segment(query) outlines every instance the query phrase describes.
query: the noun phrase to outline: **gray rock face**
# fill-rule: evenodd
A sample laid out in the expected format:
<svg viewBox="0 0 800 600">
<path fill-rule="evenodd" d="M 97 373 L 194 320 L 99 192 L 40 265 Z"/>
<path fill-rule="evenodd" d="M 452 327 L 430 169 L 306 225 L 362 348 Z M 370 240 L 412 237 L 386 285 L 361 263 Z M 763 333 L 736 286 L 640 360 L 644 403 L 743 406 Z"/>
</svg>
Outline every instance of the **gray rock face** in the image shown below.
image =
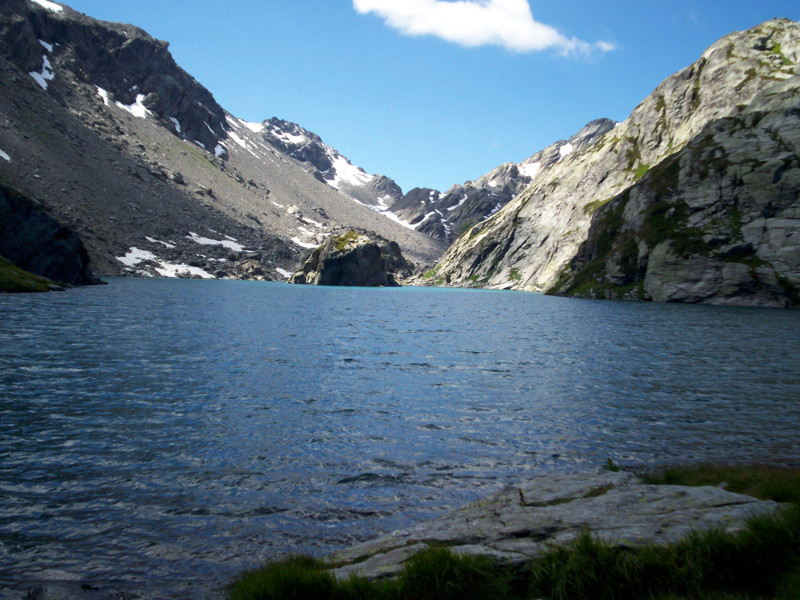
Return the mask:
<svg viewBox="0 0 800 600">
<path fill-rule="evenodd" d="M 709 48 L 697 62 L 667 79 L 621 123 L 587 148 L 572 152 L 535 179 L 529 187 L 495 215 L 462 235 L 451 247 L 439 263 L 437 282 L 456 286 L 522 289 L 543 292 L 563 282 L 564 270 L 576 256 L 587 238 L 593 215 L 597 208 L 631 189 L 648 171 L 681 151 L 711 123 L 755 109 L 748 106 L 755 102 L 762 102 L 800 72 L 800 24 L 781 19 L 770 21 L 750 30 L 726 36 Z M 741 269 L 728 269 L 735 276 Z"/>
<path fill-rule="evenodd" d="M 399 285 L 394 277 L 402 272 L 409 272 L 414 268 L 402 256 L 399 246 L 394 242 L 379 243 L 365 235 L 350 231 L 346 235 L 335 238 L 329 238 L 310 254 L 302 269 L 290 277 L 289 283 L 340 286 L 385 287 L 395 287 Z"/>
<path fill-rule="evenodd" d="M 72 285 L 85 285 L 101 283 L 93 274 L 89 262 L 89 256 L 80 238 L 74 233 L 45 212 L 37 203 L 0 184 L 0 255 L 11 261 L 21 268 L 60 283 Z"/>
<path fill-rule="evenodd" d="M 170 118 L 176 119 L 181 125 L 181 134 L 212 149 L 226 136 L 225 113 L 208 91 L 176 64 L 168 50 L 168 43 L 155 39 L 135 26 L 95 21 L 67 7 L 57 13 L 23 0 L 12 0 L 4 10 L 11 26 L 0 39 L 0 50 L 13 61 L 19 62 L 24 72 L 39 71 L 48 50 L 38 40 L 58 45 L 63 53 L 61 61 L 69 64 L 71 72 L 80 74 L 84 82 L 103 88 L 122 104 L 128 106 L 136 104 L 138 99 L 166 125 L 171 125 Z"/>
<path fill-rule="evenodd" d="M 332 561 L 343 565 L 334 571 L 337 577 L 345 578 L 352 574 L 370 578 L 398 575 L 409 556 L 432 545 L 447 544 L 454 552 L 489 556 L 512 564 L 525 562 L 550 548 L 568 543 L 587 530 L 607 542 L 624 546 L 673 543 L 685 537 L 690 531 L 719 528 L 731 533 L 741 529 L 748 517 L 777 510 L 778 504 L 728 492 L 716 487 L 654 486 L 646 484 L 629 472 L 605 472 L 538 476 L 509 487 L 489 497 L 458 509 L 434 521 L 420 524 L 410 529 L 360 544 L 330 557 Z"/>
<path fill-rule="evenodd" d="M 737 114 L 711 123 L 680 152 L 651 170 L 633 187 L 601 207 L 594 214 L 587 238 L 557 291 L 561 294 L 594 297 L 623 297 L 664 302 L 681 302 L 786 307 L 800 307 L 800 99 L 800 77 L 792 77 L 757 97 L 750 106 Z"/>
</svg>

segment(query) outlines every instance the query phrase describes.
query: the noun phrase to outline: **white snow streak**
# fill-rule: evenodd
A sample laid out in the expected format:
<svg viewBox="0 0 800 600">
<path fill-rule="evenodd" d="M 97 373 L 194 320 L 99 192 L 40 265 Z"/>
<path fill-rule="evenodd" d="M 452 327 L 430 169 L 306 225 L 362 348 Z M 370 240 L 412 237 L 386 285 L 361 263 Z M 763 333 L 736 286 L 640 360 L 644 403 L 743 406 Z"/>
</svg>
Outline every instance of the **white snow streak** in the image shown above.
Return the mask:
<svg viewBox="0 0 800 600">
<path fill-rule="evenodd" d="M 466 202 L 468 198 L 467 194 L 464 194 L 463 198 L 461 199 L 457 205 L 450 207 L 447 208 L 447 211 L 453 211 L 460 207 Z"/>
<path fill-rule="evenodd" d="M 566 143 L 559 148 L 560 158 L 563 158 L 570 154 L 574 149 L 573 145 L 570 143 Z"/>
<path fill-rule="evenodd" d="M 285 278 L 287 278 L 291 277 L 292 273 L 281 268 L 277 267 L 275 269 L 279 274 Z"/>
<path fill-rule="evenodd" d="M 294 237 L 290 239 L 292 242 L 301 247 L 307 249 L 317 248 L 320 244 L 314 244 L 308 243 L 301 241 L 298 237 Z"/>
<path fill-rule="evenodd" d="M 41 73 L 34 72 L 30 72 L 29 75 L 34 78 L 37 83 L 46 91 L 48 88 L 48 82 L 54 79 L 55 75 L 52 69 L 52 66 L 46 54 L 43 58 L 42 71 Z"/>
<path fill-rule="evenodd" d="M 149 237 L 145 236 L 146 240 L 152 243 L 156 243 L 164 245 L 166 248 L 170 249 L 174 249 L 176 245 L 169 243 Z"/>
<path fill-rule="evenodd" d="M 157 261 L 157 256 L 148 251 L 139 249 L 135 247 L 131 247 L 129 252 L 124 257 L 116 257 L 117 260 L 129 267 L 133 267 L 144 261 Z"/>
<path fill-rule="evenodd" d="M 10 157 L 7 153 L 2 150 L 0 150 L 0 157 L 4 159 L 9 162 L 11 162 L 11 158 Z"/>
<path fill-rule="evenodd" d="M 109 94 L 105 89 L 98 87 L 100 86 L 95 86 L 97 90 L 99 96 L 103 99 L 104 103 L 107 107 L 110 103 L 109 98 Z"/>
<path fill-rule="evenodd" d="M 264 129 L 264 125 L 259 123 L 252 123 L 244 121 L 240 119 L 239 122 L 251 131 L 257 134 L 261 133 Z"/>
<path fill-rule="evenodd" d="M 524 176 L 534 179 L 538 173 L 541 167 L 540 161 L 535 163 L 526 163 L 519 165 L 519 169 Z"/>
<path fill-rule="evenodd" d="M 55 13 L 60 13 L 63 9 L 63 7 L 55 3 L 48 0 L 31 0 L 35 3 Z"/>
<path fill-rule="evenodd" d="M 204 279 L 213 279 L 213 276 L 202 269 L 198 267 L 189 266 L 184 264 L 175 264 L 163 262 L 159 262 L 160 267 L 155 267 L 155 271 L 164 277 L 173 278 L 183 275 L 199 276 Z"/>
<path fill-rule="evenodd" d="M 228 132 L 229 137 L 236 143 L 242 147 L 243 149 L 247 149 L 247 146 L 244 140 L 237 135 L 236 133 L 232 132 Z"/>
<path fill-rule="evenodd" d="M 228 240 L 215 240 L 208 238 L 202 237 L 193 232 L 189 232 L 189 235 L 185 237 L 201 245 L 216 245 L 225 247 L 238 252 L 244 251 L 244 247 L 236 242 Z"/>
<path fill-rule="evenodd" d="M 48 52 L 52 52 L 53 50 L 53 44 L 44 41 L 40 39 L 39 42 Z"/>
<path fill-rule="evenodd" d="M 145 98 L 145 94 L 137 94 L 135 103 L 130 105 L 124 105 L 118 101 L 115 102 L 116 106 L 128 112 L 137 118 L 145 119 L 150 112 L 144 105 L 142 102 Z"/>
<path fill-rule="evenodd" d="M 334 180 L 329 184 L 337 190 L 342 183 L 346 183 L 356 186 L 362 186 L 372 182 L 373 176 L 369 175 L 362 169 L 353 165 L 345 158 L 340 155 L 336 155 L 333 162 L 333 167 L 337 173 Z"/>
<path fill-rule="evenodd" d="M 170 117 L 169 119 L 173 122 L 174 125 L 177 132 L 177 133 L 181 134 L 182 133 L 182 129 L 180 124 L 178 120 L 174 117 Z"/>
</svg>

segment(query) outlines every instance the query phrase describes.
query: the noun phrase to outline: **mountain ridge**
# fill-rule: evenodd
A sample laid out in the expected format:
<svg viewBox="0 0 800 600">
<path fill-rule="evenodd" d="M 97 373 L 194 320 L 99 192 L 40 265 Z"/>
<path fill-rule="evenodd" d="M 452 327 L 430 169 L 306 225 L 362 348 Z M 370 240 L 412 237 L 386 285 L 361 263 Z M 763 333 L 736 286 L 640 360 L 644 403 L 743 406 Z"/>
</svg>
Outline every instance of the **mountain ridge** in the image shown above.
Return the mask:
<svg viewBox="0 0 800 600">
<path fill-rule="evenodd" d="M 546 291 L 558 283 L 587 236 L 594 211 L 632 186 L 653 167 L 681 150 L 709 123 L 745 110 L 763 89 L 797 76 L 800 32 L 800 24 L 787 20 L 772 20 L 746 31 L 729 34 L 708 48 L 696 62 L 664 80 L 625 120 L 587 149 L 568 155 L 495 215 L 462 235 L 447 251 L 436 267 L 423 282 L 456 286 Z"/>
</svg>

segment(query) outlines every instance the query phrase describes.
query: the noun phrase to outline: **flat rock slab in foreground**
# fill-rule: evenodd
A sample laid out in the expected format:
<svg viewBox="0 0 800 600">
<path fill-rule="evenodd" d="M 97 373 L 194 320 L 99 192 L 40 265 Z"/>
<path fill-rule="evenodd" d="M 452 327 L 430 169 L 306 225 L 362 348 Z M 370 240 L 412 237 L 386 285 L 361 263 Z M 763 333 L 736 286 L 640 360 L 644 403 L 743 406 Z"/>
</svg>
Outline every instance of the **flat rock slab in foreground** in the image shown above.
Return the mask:
<svg viewBox="0 0 800 600">
<path fill-rule="evenodd" d="M 338 578 L 345 578 L 353 573 L 370 578 L 398 575 L 409 556 L 434 544 L 446 544 L 455 552 L 491 556 L 510 563 L 525 562 L 551 547 L 568 543 L 587 529 L 603 540 L 632 547 L 652 542 L 666 544 L 680 540 L 692 530 L 719 528 L 732 532 L 741 529 L 748 517 L 776 510 L 779 504 L 732 493 L 716 487 L 699 487 L 648 485 L 632 473 L 603 471 L 596 473 L 545 475 L 532 478 L 517 486 L 510 486 L 487 498 L 467 505 L 440 518 L 388 536 L 360 544 L 330 557 L 336 563 L 345 565 L 333 571 Z"/>
</svg>

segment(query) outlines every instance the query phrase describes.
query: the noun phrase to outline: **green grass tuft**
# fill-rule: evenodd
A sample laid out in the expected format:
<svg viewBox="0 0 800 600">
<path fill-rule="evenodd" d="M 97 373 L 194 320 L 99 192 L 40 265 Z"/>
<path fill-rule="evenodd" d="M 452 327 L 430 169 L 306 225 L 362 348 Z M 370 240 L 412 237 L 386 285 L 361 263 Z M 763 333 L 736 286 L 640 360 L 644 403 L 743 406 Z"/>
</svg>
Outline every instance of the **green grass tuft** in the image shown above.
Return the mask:
<svg viewBox="0 0 800 600">
<path fill-rule="evenodd" d="M 692 467 L 670 468 L 653 473 L 646 474 L 642 477 L 648 483 L 657 484 L 699 486 L 706 485 L 724 485 L 725 489 L 758 498 L 773 500 L 779 502 L 792 502 L 800 504 L 800 470 L 782 467 L 758 465 L 738 466 L 708 464 Z"/>
<path fill-rule="evenodd" d="M 60 285 L 44 277 L 31 273 L 20 268 L 10 261 L 0 257 L 0 292 L 22 293 L 23 292 L 46 292 L 52 290 L 54 285 L 60 287 Z"/>
<path fill-rule="evenodd" d="M 475 600 L 501 600 L 512 597 L 510 573 L 488 557 L 457 555 L 445 548 L 433 548 L 417 554 L 408 561 L 400 578 L 398 589 L 401 598 L 409 600 L 461 600 L 467 598 Z"/>
<path fill-rule="evenodd" d="M 511 568 L 484 556 L 459 555 L 446 548 L 432 548 L 411 557 L 398 579 L 370 581 L 356 576 L 340 582 L 326 570 L 327 565 L 311 558 L 293 557 L 242 576 L 230 589 L 230 600 L 266 600 L 289 598 L 301 600 L 513 600 L 547 599 L 556 600 L 798 600 L 800 592 L 800 468 L 705 466 L 667 470 L 644 477 L 653 484 L 724 485 L 730 490 L 773 500 L 785 500 L 794 502 L 780 512 L 753 518 L 741 532 L 732 535 L 719 530 L 694 532 L 677 544 L 633 548 L 614 545 L 585 532 L 567 546 L 552 549 L 521 568 Z M 609 458 L 607 467 L 617 467 Z"/>
</svg>

